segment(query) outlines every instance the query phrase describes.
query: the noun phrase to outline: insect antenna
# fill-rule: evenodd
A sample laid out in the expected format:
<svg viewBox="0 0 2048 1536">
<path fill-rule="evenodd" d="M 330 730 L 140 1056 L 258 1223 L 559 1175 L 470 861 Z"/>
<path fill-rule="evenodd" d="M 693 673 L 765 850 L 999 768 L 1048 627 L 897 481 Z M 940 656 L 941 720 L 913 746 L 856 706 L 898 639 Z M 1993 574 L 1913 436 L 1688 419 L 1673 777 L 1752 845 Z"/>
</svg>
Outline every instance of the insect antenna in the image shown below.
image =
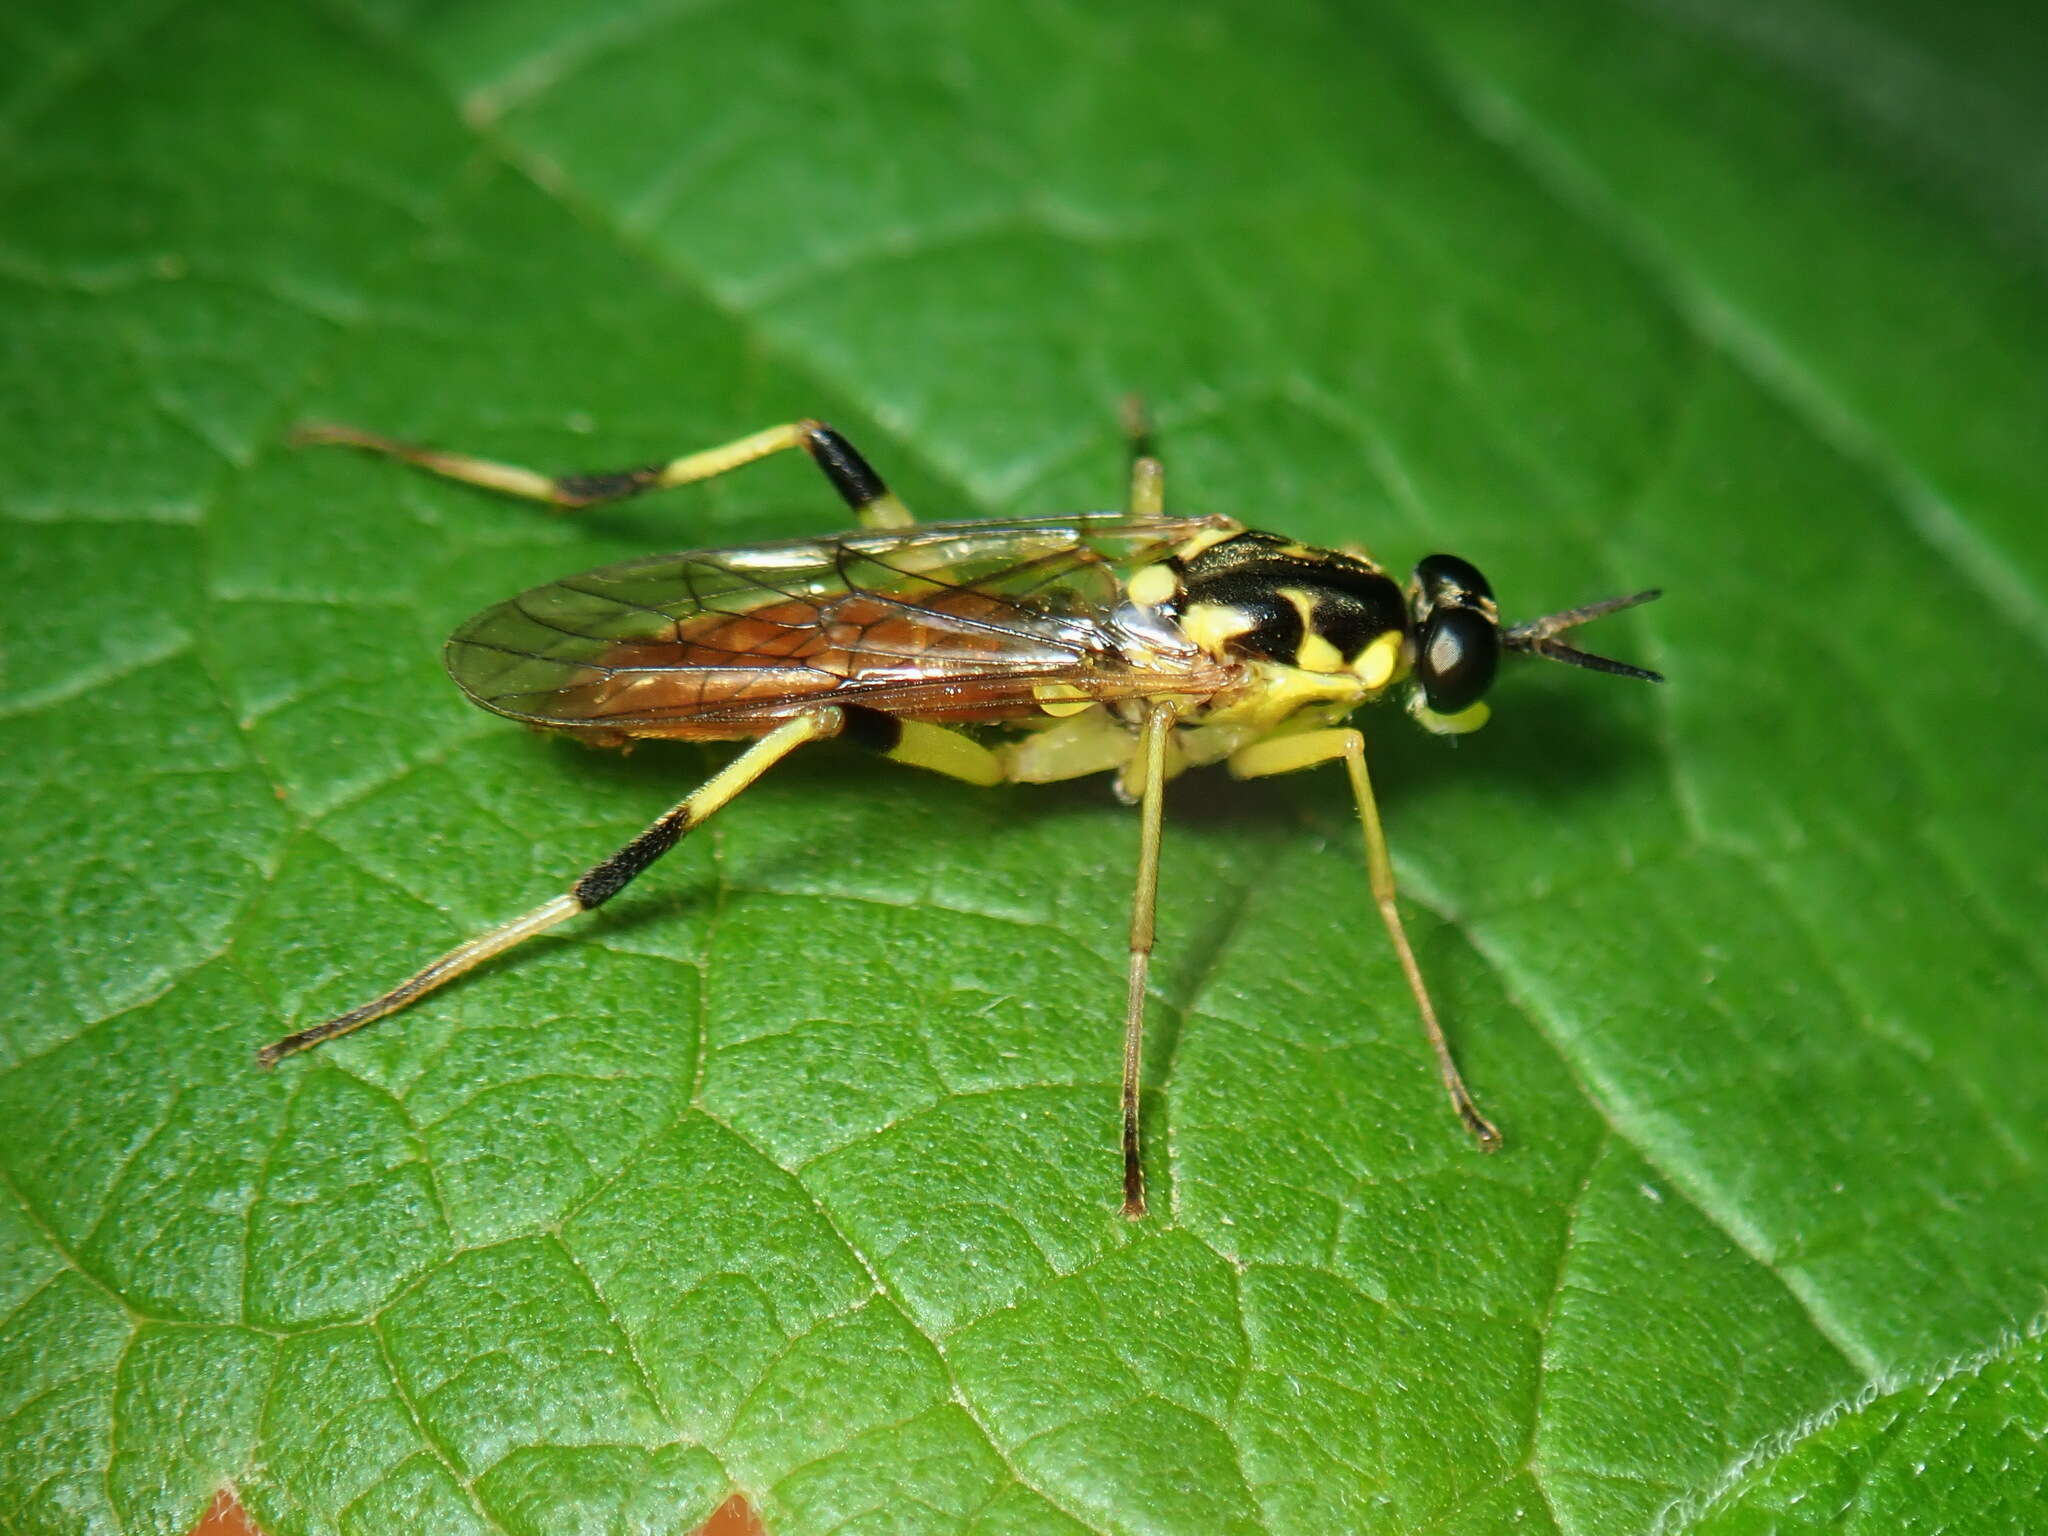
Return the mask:
<svg viewBox="0 0 2048 1536">
<path fill-rule="evenodd" d="M 1661 597 L 1661 590 L 1652 589 L 1630 595 L 1606 599 L 1515 625 L 1502 632 L 1501 641 L 1507 650 L 1524 652 L 1599 672 L 1657 682 L 1666 681 L 1660 673 L 1578 649 L 1556 638 L 1560 633 L 1614 613 L 1644 604 Z"/>
</svg>

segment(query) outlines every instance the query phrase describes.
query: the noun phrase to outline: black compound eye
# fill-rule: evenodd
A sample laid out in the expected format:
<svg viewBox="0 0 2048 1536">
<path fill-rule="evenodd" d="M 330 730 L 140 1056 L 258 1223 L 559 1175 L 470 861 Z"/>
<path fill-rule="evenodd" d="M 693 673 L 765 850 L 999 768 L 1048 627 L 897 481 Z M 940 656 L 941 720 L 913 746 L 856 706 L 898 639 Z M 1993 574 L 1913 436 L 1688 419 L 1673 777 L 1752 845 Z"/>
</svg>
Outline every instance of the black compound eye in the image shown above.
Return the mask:
<svg viewBox="0 0 2048 1536">
<path fill-rule="evenodd" d="M 1433 554 L 1418 562 L 1413 577 L 1418 612 L 1426 612 L 1447 595 L 1460 594 L 1473 599 L 1493 597 L 1491 586 L 1475 566 L 1459 557 L 1446 554 Z"/>
<path fill-rule="evenodd" d="M 1440 715 L 1456 715 L 1483 698 L 1497 671 L 1502 650 L 1498 630 L 1483 614 L 1469 608 L 1449 607 L 1430 614 L 1422 630 L 1414 669 L 1430 709 Z"/>
</svg>

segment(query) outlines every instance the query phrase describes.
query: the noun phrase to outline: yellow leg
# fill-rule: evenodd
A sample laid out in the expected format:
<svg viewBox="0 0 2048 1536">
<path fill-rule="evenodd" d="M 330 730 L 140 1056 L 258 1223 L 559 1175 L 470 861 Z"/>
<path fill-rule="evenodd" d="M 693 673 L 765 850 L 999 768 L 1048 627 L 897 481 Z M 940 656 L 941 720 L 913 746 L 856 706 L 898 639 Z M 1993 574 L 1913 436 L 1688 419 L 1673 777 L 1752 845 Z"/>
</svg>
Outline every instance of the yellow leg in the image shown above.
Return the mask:
<svg viewBox="0 0 2048 1536">
<path fill-rule="evenodd" d="M 1142 400 L 1135 395 L 1125 398 L 1122 411 L 1123 425 L 1131 446 L 1132 456 L 1127 511 L 1133 519 L 1159 518 L 1164 512 L 1163 487 L 1163 464 L 1153 451 L 1148 418 Z"/>
<path fill-rule="evenodd" d="M 1158 458 L 1147 455 L 1133 461 L 1129 497 L 1129 511 L 1132 519 L 1152 519 L 1164 516 L 1163 465 Z"/>
<path fill-rule="evenodd" d="M 896 762 L 945 775 L 987 788 L 1006 781 L 1004 759 L 958 730 L 935 724 L 906 720 L 875 710 L 854 706 L 840 706 L 845 717 L 845 740 Z"/>
<path fill-rule="evenodd" d="M 1241 748 L 1227 759 L 1231 773 L 1238 778 L 1252 778 L 1293 771 L 1341 757 L 1345 762 L 1361 817 L 1370 882 L 1373 894 L 1416 1004 L 1442 1080 L 1455 1111 L 1484 1151 L 1495 1151 L 1501 1143 L 1500 1133 L 1480 1112 L 1459 1073 L 1400 918 L 1397 905 L 1395 879 L 1365 761 L 1363 735 L 1355 729 L 1330 729 L 1274 738 Z"/>
<path fill-rule="evenodd" d="M 1000 750 L 1007 778 L 1013 782 L 1050 783 L 1120 769 L 1132 761 L 1137 742 L 1128 726 L 1099 704 L 1004 744 Z"/>
<path fill-rule="evenodd" d="M 834 429 L 816 420 L 806 419 L 761 430 L 726 444 L 659 463 L 618 470 L 552 476 L 518 466 L 404 442 L 344 425 L 311 422 L 294 429 L 294 442 L 348 446 L 391 457 L 448 478 L 559 507 L 578 508 L 707 480 L 784 450 L 804 449 L 865 527 L 884 528 L 910 526 L 915 520 L 862 456 Z"/>
<path fill-rule="evenodd" d="M 1167 742 L 1175 715 L 1171 705 L 1147 702 L 1135 762 L 1142 765 L 1140 854 L 1131 918 L 1122 1087 L 1122 1118 L 1124 1165 L 1124 1217 L 1137 1221 L 1147 1213 L 1141 1157 L 1139 1092 L 1142 1064 L 1143 1029 L 1150 955 L 1154 942 L 1158 865 L 1161 837 Z"/>
<path fill-rule="evenodd" d="M 732 800 L 777 761 L 804 743 L 838 734 L 844 725 L 842 710 L 828 706 L 799 716 L 768 733 L 613 855 L 585 872 L 567 892 L 520 917 L 462 943 L 383 995 L 351 1011 L 272 1042 L 258 1050 L 259 1064 L 270 1067 L 286 1056 L 356 1030 L 401 1009 L 515 945 L 608 900 L 691 830 Z"/>
</svg>

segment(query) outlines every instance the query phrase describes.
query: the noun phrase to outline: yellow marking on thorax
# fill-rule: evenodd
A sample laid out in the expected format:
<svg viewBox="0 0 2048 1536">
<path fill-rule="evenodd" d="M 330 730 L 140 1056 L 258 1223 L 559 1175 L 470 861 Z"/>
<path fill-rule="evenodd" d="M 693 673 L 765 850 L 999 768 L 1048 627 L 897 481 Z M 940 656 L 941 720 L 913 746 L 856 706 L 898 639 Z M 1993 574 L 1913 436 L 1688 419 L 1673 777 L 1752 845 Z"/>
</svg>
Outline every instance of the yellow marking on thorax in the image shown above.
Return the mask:
<svg viewBox="0 0 2048 1536">
<path fill-rule="evenodd" d="M 1219 526 L 1208 528 L 1192 536 L 1174 549 L 1174 556 L 1184 562 L 1190 561 L 1203 552 L 1244 532 L 1243 525 L 1225 519 Z"/>
<path fill-rule="evenodd" d="M 1133 574 L 1126 585 L 1126 594 L 1133 603 L 1143 607 L 1157 607 L 1167 602 L 1179 591 L 1180 585 L 1178 578 L 1171 567 L 1162 562 L 1144 567 Z"/>
<path fill-rule="evenodd" d="M 1303 637 L 1297 648 L 1294 665 L 1309 672 L 1328 673 L 1340 671 L 1344 665 L 1341 654 L 1334 644 L 1316 630 L 1314 620 L 1315 597 L 1301 588 L 1278 588 L 1278 595 L 1290 603 L 1298 613 L 1303 629 Z"/>
<path fill-rule="evenodd" d="M 1369 643 L 1353 664 L 1352 670 L 1369 694 L 1376 694 L 1394 682 L 1406 668 L 1405 637 L 1400 630 L 1388 630 Z"/>
<path fill-rule="evenodd" d="M 1343 660 L 1335 645 L 1321 635 L 1311 630 L 1305 633 L 1295 659 L 1296 665 L 1303 670 L 1318 673 L 1335 673 L 1343 670 Z"/>
<path fill-rule="evenodd" d="M 1348 669 L 1322 674 L 1275 662 L 1247 661 L 1247 681 L 1218 704 L 1198 712 L 1199 723 L 1250 727 L 1254 737 L 1278 728 L 1305 710 L 1321 707 L 1320 724 L 1326 716 L 1340 717 L 1365 701 L 1366 692 Z"/>
<path fill-rule="evenodd" d="M 1210 603 L 1197 603 L 1190 606 L 1181 619 L 1180 628 L 1195 645 L 1221 659 L 1226 641 L 1251 631 L 1258 624 L 1256 615 L 1226 604 Z"/>
</svg>

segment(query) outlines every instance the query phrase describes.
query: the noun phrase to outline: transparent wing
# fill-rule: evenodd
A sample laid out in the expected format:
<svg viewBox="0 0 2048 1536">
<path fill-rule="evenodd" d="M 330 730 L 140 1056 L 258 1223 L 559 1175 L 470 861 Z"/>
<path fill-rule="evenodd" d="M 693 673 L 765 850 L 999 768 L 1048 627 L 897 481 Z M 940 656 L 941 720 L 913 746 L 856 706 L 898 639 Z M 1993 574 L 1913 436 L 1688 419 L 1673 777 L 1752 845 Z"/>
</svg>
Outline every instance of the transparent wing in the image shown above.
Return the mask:
<svg viewBox="0 0 2048 1536">
<path fill-rule="evenodd" d="M 1040 689 L 1055 683 L 1103 699 L 1163 691 L 1211 692 L 1224 678 L 1201 652 L 1138 642 L 1113 621 L 1124 574 L 1221 520 L 1093 514 L 1066 518 L 946 524 L 633 559 L 533 589 L 470 619 L 448 641 L 445 660 L 458 685 L 483 708 L 542 725 L 647 736 L 751 735 L 813 703 L 851 703 L 934 720 L 992 720 L 1036 713 Z"/>
</svg>

